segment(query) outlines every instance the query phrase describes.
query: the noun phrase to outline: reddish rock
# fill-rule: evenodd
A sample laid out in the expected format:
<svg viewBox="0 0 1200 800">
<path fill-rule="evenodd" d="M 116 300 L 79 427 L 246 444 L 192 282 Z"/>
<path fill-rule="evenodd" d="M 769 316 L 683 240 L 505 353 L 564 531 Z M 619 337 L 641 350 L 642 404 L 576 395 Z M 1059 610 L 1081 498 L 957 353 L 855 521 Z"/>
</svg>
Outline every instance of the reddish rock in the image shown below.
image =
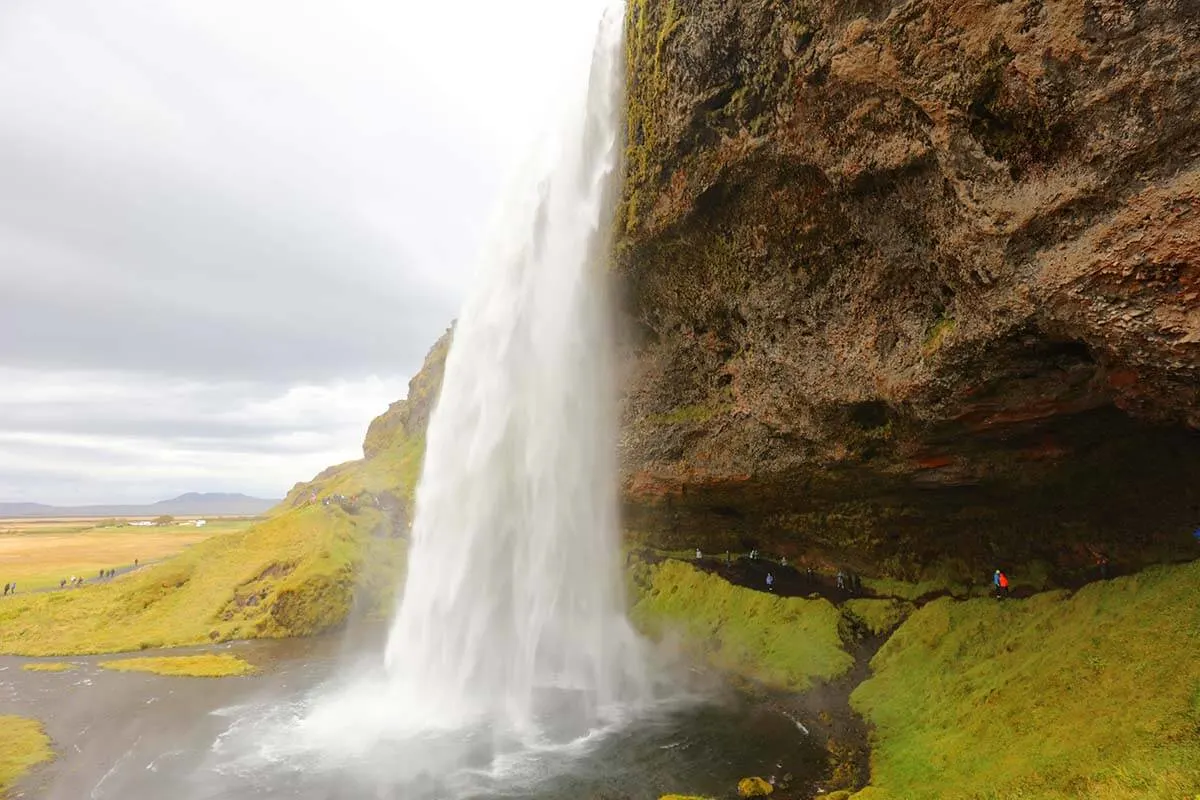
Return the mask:
<svg viewBox="0 0 1200 800">
<path fill-rule="evenodd" d="M 621 446 L 631 527 L 662 543 L 752 542 L 911 570 L 951 556 L 981 566 L 998 559 L 1056 558 L 1084 539 L 1133 558 L 1183 545 L 1200 516 L 1200 243 L 1200 6 L 1193 0 L 1010 2 L 843 0 L 638 0 L 630 3 L 627 178 L 618 219 L 616 270 L 629 303 L 628 378 Z M 638 475 L 671 475 L 680 487 L 668 495 L 644 490 Z"/>
</svg>

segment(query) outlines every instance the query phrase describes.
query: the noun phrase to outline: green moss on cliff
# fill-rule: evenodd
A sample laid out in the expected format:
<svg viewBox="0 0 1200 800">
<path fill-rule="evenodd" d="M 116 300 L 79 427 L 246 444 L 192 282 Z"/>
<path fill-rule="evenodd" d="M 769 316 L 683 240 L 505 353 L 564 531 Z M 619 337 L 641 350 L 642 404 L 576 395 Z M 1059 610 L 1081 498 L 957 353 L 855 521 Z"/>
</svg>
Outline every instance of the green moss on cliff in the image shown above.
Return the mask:
<svg viewBox="0 0 1200 800">
<path fill-rule="evenodd" d="M 844 651 L 839 633 L 840 613 L 829 601 L 786 598 L 735 586 L 716 576 L 698 570 L 679 561 L 668 560 L 655 565 L 643 565 L 636 579 L 640 593 L 630 616 L 641 629 L 655 639 L 678 635 L 686 648 L 718 668 L 771 687 L 795 691 L 807 689 L 816 681 L 833 679 L 849 670 L 854 660 Z"/>
<path fill-rule="evenodd" d="M 1153 568 L 1134 576 L 1089 585 L 1074 595 L 1058 592 L 1038 595 L 1026 601 L 940 600 L 915 613 L 889 640 L 871 663 L 875 674 L 853 694 L 853 703 L 875 727 L 871 790 L 863 798 L 1078 798 L 1192 798 L 1200 789 L 1200 562 L 1183 566 Z"/>
</svg>

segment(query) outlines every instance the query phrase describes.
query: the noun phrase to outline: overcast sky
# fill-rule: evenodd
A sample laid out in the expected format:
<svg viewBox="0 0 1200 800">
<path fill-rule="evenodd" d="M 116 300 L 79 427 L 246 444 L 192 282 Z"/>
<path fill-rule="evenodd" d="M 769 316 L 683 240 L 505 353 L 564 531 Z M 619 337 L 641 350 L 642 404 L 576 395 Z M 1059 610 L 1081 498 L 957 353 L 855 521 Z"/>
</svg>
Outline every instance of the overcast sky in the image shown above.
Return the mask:
<svg viewBox="0 0 1200 800">
<path fill-rule="evenodd" d="M 604 0 L 470 0 L 451 3 L 405 0 L 8 0 L 0 5 L 0 500 L 62 504 L 157 501 L 186 491 L 238 491 L 275 498 L 328 465 L 357 457 L 367 422 L 403 393 L 429 346 L 456 315 L 486 222 L 539 135 L 555 123 L 568 88 L 583 73 Z"/>
</svg>

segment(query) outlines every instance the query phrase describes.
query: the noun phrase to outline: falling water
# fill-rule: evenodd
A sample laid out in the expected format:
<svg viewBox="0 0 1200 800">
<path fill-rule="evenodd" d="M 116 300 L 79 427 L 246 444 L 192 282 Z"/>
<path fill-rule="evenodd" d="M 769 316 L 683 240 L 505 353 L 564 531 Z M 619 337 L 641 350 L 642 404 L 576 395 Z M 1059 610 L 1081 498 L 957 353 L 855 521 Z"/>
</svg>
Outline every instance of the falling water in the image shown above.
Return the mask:
<svg viewBox="0 0 1200 800">
<path fill-rule="evenodd" d="M 547 724 L 583 731 L 641 697 L 644 685 L 639 644 L 625 617 L 618 559 L 614 407 L 615 393 L 605 278 L 613 197 L 620 164 L 621 14 L 607 14 L 597 41 L 584 108 L 578 110 L 576 127 L 562 138 L 556 162 L 525 204 L 515 204 L 502 219 L 500 240 L 490 249 L 457 325 L 439 403 L 429 424 L 426 461 L 418 492 L 407 581 L 385 652 L 390 682 L 409 698 L 402 712 L 450 728 L 482 723 L 513 731 L 544 730 Z"/>
</svg>

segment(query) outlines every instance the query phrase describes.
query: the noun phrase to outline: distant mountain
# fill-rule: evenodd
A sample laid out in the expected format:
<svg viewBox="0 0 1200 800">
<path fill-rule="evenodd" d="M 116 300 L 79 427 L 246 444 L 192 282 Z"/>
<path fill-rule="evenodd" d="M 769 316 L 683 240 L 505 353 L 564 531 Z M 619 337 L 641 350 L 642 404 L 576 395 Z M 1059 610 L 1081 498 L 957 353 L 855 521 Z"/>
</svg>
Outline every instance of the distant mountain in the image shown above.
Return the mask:
<svg viewBox="0 0 1200 800">
<path fill-rule="evenodd" d="M 170 499 L 143 505 L 52 506 L 38 503 L 0 503 L 0 517 L 129 517 L 166 515 L 179 516 L 210 515 L 215 516 L 252 516 L 264 513 L 280 501 L 258 498 L 236 493 L 196 493 L 192 492 Z"/>
</svg>

